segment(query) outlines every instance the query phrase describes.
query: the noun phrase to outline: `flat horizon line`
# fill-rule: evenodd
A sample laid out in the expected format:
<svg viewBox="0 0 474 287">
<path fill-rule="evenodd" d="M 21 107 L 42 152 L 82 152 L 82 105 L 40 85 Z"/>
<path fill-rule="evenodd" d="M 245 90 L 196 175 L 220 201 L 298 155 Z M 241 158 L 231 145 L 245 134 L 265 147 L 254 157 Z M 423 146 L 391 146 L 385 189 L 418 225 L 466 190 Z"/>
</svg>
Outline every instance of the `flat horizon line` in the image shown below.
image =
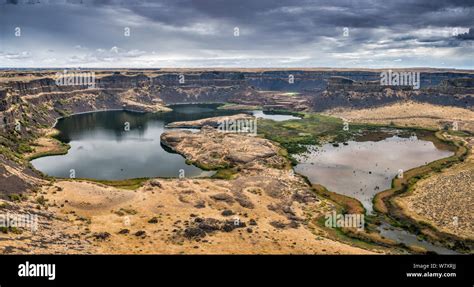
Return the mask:
<svg viewBox="0 0 474 287">
<path fill-rule="evenodd" d="M 398 70 L 420 70 L 443 71 L 474 72 L 474 68 L 471 69 L 467 68 L 449 68 L 427 67 L 389 67 L 379 68 L 357 67 L 344 68 L 342 67 L 254 67 L 250 68 L 244 67 L 173 67 L 153 68 L 131 67 L 116 67 L 112 68 L 98 67 L 0 67 L 0 70 L 4 71 L 19 70 L 43 70 L 45 71 L 50 70 L 54 71 L 61 70 L 86 70 L 109 71 L 126 70 L 149 71 L 166 71 L 189 70 L 200 71 L 204 70 L 213 71 L 211 70 L 220 71 L 240 71 L 244 70 L 253 71 L 287 71 L 292 70 L 305 71 L 343 70 L 360 70 L 375 71 Z"/>
</svg>

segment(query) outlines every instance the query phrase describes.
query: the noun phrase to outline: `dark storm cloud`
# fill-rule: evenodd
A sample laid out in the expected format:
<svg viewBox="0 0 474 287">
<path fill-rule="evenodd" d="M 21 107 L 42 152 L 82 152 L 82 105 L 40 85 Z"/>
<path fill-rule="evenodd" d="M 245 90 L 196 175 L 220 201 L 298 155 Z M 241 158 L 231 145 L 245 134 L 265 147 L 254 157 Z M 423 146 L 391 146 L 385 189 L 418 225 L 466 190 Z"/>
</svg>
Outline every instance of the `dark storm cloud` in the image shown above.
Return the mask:
<svg viewBox="0 0 474 287">
<path fill-rule="evenodd" d="M 472 24 L 474 1 L 435 1 L 423 0 L 375 1 L 371 0 L 337 1 L 330 0 L 310 1 L 302 1 L 289 0 L 285 1 L 265 0 L 241 0 L 237 1 L 221 0 L 212 1 L 206 0 L 188 1 L 160 1 L 163 6 L 158 6 L 156 10 L 149 10 L 154 4 L 134 6 L 134 11 L 146 16 L 153 20 L 167 23 L 173 25 L 180 25 L 184 22 L 198 21 L 204 18 L 218 19 L 233 22 L 244 22 L 250 25 L 258 23 L 287 24 L 289 29 L 298 28 L 298 20 L 294 17 L 300 17 L 306 19 L 305 23 L 318 24 L 322 26 L 348 26 L 356 28 L 370 28 L 383 26 L 388 27 L 402 25 L 408 25 L 415 27 L 431 25 L 439 27 Z M 187 18 L 174 17 L 174 15 L 185 15 Z M 159 10 L 166 12 L 161 14 Z"/>
<path fill-rule="evenodd" d="M 457 36 L 458 39 L 461 40 L 466 41 L 470 41 L 474 40 L 474 28 L 470 28 L 469 32 L 464 33 Z"/>
<path fill-rule="evenodd" d="M 372 0 L 321 0 L 317 1 L 299 0 L 164 0 L 160 1 L 82 0 L 40 0 L 41 4 L 26 4 L 30 1 L 2 1 L 2 45 L 0 46 L 2 65 L 14 65 L 21 62 L 5 55 L 28 55 L 32 65 L 70 64 L 122 66 L 133 65 L 189 65 L 208 66 L 217 65 L 232 66 L 243 64 L 254 66 L 342 66 L 359 65 L 384 66 L 393 64 L 410 66 L 423 65 L 460 65 L 472 68 L 472 33 L 466 29 L 474 26 L 474 0 L 433 1 L 419 0 L 376 1 Z M 15 37 L 13 32 L 16 27 L 22 28 L 22 37 Z M 130 28 L 131 37 L 123 37 L 124 27 Z M 234 38 L 234 29 L 238 29 L 240 35 Z"/>
</svg>

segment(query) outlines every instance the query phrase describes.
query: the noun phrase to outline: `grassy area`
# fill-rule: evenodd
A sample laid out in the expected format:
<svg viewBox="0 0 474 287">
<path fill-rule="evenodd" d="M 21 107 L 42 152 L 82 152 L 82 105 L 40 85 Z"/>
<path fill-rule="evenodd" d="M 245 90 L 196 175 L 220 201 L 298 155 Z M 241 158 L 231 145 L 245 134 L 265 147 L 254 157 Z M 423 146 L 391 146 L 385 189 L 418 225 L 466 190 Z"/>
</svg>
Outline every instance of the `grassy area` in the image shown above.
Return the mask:
<svg viewBox="0 0 474 287">
<path fill-rule="evenodd" d="M 22 152 L 24 153 L 32 151 L 31 144 L 31 139 L 29 135 L 23 135 L 15 131 L 7 131 L 7 132 L 0 134 L 0 153 L 4 155 L 9 159 L 18 162 L 23 162 Z"/>
<path fill-rule="evenodd" d="M 248 105 L 232 103 L 226 103 L 223 105 L 218 107 L 217 109 L 220 110 L 261 110 L 262 108 L 261 106 L 253 105 Z"/>
<path fill-rule="evenodd" d="M 229 180 L 233 179 L 236 174 L 238 174 L 238 170 L 234 168 L 229 168 L 225 169 L 220 169 L 210 178 L 221 179 Z"/>
<path fill-rule="evenodd" d="M 231 168 L 230 167 L 228 163 L 214 164 L 209 164 L 202 162 L 196 161 L 192 161 L 188 159 L 185 160 L 186 164 L 191 165 L 193 165 L 205 171 L 208 171 L 225 169 Z"/>
<path fill-rule="evenodd" d="M 58 140 L 58 146 L 50 150 L 43 152 L 34 153 L 28 156 L 27 158 L 29 161 L 42 157 L 57 155 L 63 155 L 67 154 L 69 149 L 70 149 L 70 145 L 66 144 L 67 143 L 59 142 Z"/>
<path fill-rule="evenodd" d="M 23 142 L 18 145 L 18 152 L 24 154 L 22 153 L 27 153 L 32 152 L 35 150 L 27 143 L 23 143 Z"/>
<path fill-rule="evenodd" d="M 302 118 L 300 119 L 276 122 L 268 119 L 258 119 L 258 133 L 262 136 L 273 141 L 280 143 L 291 154 L 303 153 L 307 150 L 306 145 L 316 145 L 326 143 L 331 143 L 335 144 L 347 141 L 353 139 L 360 141 L 377 141 L 385 139 L 388 135 L 387 130 L 394 129 L 401 131 L 399 135 L 403 137 L 410 136 L 413 132 L 421 139 L 433 141 L 438 148 L 454 150 L 452 144 L 434 135 L 435 130 L 419 128 L 392 126 L 373 124 L 350 123 L 345 130 L 345 124 L 342 119 L 315 113 L 291 113 Z"/>
<path fill-rule="evenodd" d="M 468 137 L 472 135 L 465 131 L 459 131 L 449 130 L 447 131 L 446 131 L 449 135 L 461 137 Z"/>
<path fill-rule="evenodd" d="M 145 182 L 150 179 L 148 178 L 137 178 L 121 180 L 103 180 L 87 178 L 76 179 L 78 180 L 83 180 L 91 182 L 94 182 L 121 189 L 135 190 L 142 186 L 144 182 Z"/>
<path fill-rule="evenodd" d="M 54 111 L 60 115 L 62 117 L 67 117 L 71 115 L 72 115 L 72 113 L 68 111 L 54 107 Z"/>
<path fill-rule="evenodd" d="M 393 247 L 392 242 L 382 239 L 378 234 L 358 231 L 353 228 L 333 227 L 327 227 L 326 222 L 327 218 L 323 215 L 316 217 L 311 216 L 312 212 L 310 210 L 306 210 L 306 220 L 309 228 L 315 235 L 320 235 L 320 230 L 324 230 L 324 236 L 350 245 L 369 250 L 378 250 L 387 252 L 390 250 L 385 247 Z M 324 187 L 315 183 L 312 187 L 315 192 L 321 196 L 327 198 L 335 204 L 337 214 L 357 214 L 364 213 L 365 209 L 360 202 L 352 198 L 329 191 Z M 366 225 L 370 223 L 366 215 Z"/>
<path fill-rule="evenodd" d="M 353 198 L 344 195 L 329 191 L 323 186 L 318 184 L 313 184 L 312 186 L 316 193 L 324 197 L 329 199 L 334 202 L 338 203 L 342 208 L 341 212 L 345 214 L 345 213 L 352 214 L 365 214 L 366 211 L 362 204 L 357 200 Z"/>
<path fill-rule="evenodd" d="M 328 236 L 332 238 L 352 245 L 371 250 L 375 249 L 380 250 L 385 250 L 385 248 L 390 248 L 397 247 L 396 243 L 388 239 L 382 238 L 379 233 L 373 230 L 376 218 L 372 216 L 365 215 L 365 231 L 360 231 L 354 228 L 334 227 L 335 228 L 326 227 L 325 222 L 326 218 L 322 216 L 316 219 L 313 223 L 317 225 L 327 232 Z M 339 214 L 365 214 L 366 211 L 362 204 L 357 200 L 353 198 L 327 190 L 324 186 L 317 184 L 312 184 L 313 190 L 319 195 L 332 201 L 336 206 L 336 212 Z"/>
<path fill-rule="evenodd" d="M 311 113 L 301 114 L 298 115 L 302 115 L 302 119 L 277 122 L 272 120 L 262 119 L 258 119 L 258 133 L 266 138 L 279 143 L 291 154 L 301 153 L 306 151 L 305 145 L 312 145 L 319 144 L 322 140 L 333 141 L 344 141 L 351 136 L 351 132 L 344 130 L 344 122 L 340 119 L 323 115 Z"/>
<path fill-rule="evenodd" d="M 3 145 L 0 145 L 0 154 L 4 155 L 7 159 L 17 162 L 19 162 L 21 157 L 21 155 L 13 151 L 9 148 Z"/>
<path fill-rule="evenodd" d="M 15 202 L 16 201 L 24 201 L 28 199 L 28 196 L 25 194 L 9 194 L 8 197 L 11 201 Z"/>
</svg>

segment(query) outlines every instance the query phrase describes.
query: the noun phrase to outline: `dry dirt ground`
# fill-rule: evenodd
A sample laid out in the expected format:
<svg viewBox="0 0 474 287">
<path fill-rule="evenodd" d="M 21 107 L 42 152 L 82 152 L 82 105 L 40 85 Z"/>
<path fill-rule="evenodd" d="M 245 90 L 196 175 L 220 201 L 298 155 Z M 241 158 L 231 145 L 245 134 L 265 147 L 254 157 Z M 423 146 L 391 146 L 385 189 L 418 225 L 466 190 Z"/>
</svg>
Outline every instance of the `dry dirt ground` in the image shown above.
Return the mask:
<svg viewBox="0 0 474 287">
<path fill-rule="evenodd" d="M 160 254 L 200 253 L 209 254 L 261 254 L 296 253 L 319 254 L 365 254 L 371 252 L 325 238 L 322 230 L 318 235 L 306 228 L 304 221 L 298 221 L 331 211 L 331 205 L 327 202 L 318 200 L 310 204 L 293 202 L 289 205 L 285 200 L 278 200 L 272 192 L 281 187 L 278 178 L 284 175 L 276 175 L 244 177 L 229 181 L 225 180 L 195 179 L 169 180 L 152 180 L 137 190 L 119 189 L 91 182 L 59 181 L 50 186 L 46 185 L 41 192 L 22 203 L 8 203 L 10 208 L 18 213 L 34 212 L 39 214 L 39 228 L 35 234 L 26 229 L 20 234 L 10 233 L 1 236 L 0 248 L 5 253 L 42 253 L 143 254 L 147 253 Z M 41 206 L 42 210 L 37 210 L 35 199 L 42 196 L 46 202 Z"/>
<path fill-rule="evenodd" d="M 336 109 L 326 112 L 326 114 L 342 118 L 352 122 L 383 124 L 389 124 L 393 123 L 399 126 L 409 126 L 433 128 L 442 128 L 446 124 L 451 125 L 457 121 L 459 130 L 465 130 L 474 132 L 474 111 L 457 107 L 439 106 L 425 103 L 405 102 L 403 103 L 398 103 L 381 107 L 355 110 L 341 109 Z"/>
<path fill-rule="evenodd" d="M 260 185 L 263 178 L 246 178 L 231 181 L 199 179 L 169 180 L 155 180 L 136 190 L 121 190 L 86 182 L 59 182 L 46 190 L 48 202 L 56 206 L 49 209 L 55 213 L 65 214 L 81 230 L 81 237 L 91 242 L 90 251 L 101 253 L 204 253 L 208 254 L 219 253 L 319 253 L 338 254 L 368 253 L 367 251 L 317 236 L 306 229 L 303 225 L 293 226 L 285 214 L 270 210 L 268 206 L 279 204 L 267 192 L 252 185 Z M 254 204 L 254 208 L 246 208 L 237 202 L 234 189 L 247 189 L 241 193 Z M 291 207 L 296 216 L 305 217 L 304 211 L 307 207 L 295 202 Z M 323 212 L 324 208 L 319 208 L 315 205 L 316 212 Z M 63 189 L 53 194 L 57 187 Z M 269 180 L 268 185 L 276 184 Z"/>
</svg>

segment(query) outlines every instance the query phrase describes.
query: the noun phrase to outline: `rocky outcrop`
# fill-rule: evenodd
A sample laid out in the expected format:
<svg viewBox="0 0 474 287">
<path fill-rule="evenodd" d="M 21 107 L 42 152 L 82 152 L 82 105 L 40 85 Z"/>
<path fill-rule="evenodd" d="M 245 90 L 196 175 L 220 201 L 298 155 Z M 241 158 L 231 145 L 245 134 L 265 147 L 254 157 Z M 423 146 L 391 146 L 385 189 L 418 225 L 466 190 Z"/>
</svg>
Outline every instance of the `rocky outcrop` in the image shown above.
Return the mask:
<svg viewBox="0 0 474 287">
<path fill-rule="evenodd" d="M 0 90 L 0 111 L 4 111 L 8 109 L 10 105 L 10 104 L 7 100 L 7 94 L 6 90 Z"/>
<path fill-rule="evenodd" d="M 208 126 L 216 128 L 226 122 L 232 123 L 233 122 L 244 120 L 246 121 L 255 120 L 255 117 L 247 114 L 237 114 L 237 115 L 217 117 L 207 118 L 199 120 L 193 121 L 187 121 L 173 122 L 166 125 L 167 128 L 201 128 L 205 126 Z"/>
<path fill-rule="evenodd" d="M 261 106 L 264 110 L 273 111 L 277 110 L 302 111 L 311 111 L 311 96 L 306 95 L 302 95 L 298 93 L 283 92 L 269 91 L 255 91 L 252 93 L 247 93 L 238 98 L 232 98 L 230 101 L 239 105 L 254 106 Z"/>
<path fill-rule="evenodd" d="M 216 169 L 220 168 L 244 166 L 247 168 L 259 169 L 263 169 L 267 167 L 277 167 L 282 168 L 288 164 L 287 159 L 280 156 L 279 153 L 280 148 L 268 140 L 253 136 L 249 136 L 244 134 L 233 134 L 221 132 L 211 127 L 205 126 L 197 134 L 190 131 L 175 130 L 166 132 L 161 135 L 161 143 L 186 157 L 186 159 L 201 167 L 208 169 Z"/>
<path fill-rule="evenodd" d="M 23 164 L 19 163 L 7 158 L 4 154 L 0 154 L 0 199 L 21 200 L 22 194 L 29 190 L 33 190 L 38 188 L 43 182 L 40 175 L 32 170 L 27 166 Z"/>
<path fill-rule="evenodd" d="M 452 79 L 444 80 L 440 86 L 442 87 L 451 88 L 459 87 L 462 88 L 474 88 L 474 79 L 470 78 L 455 78 L 457 79 Z"/>
</svg>

